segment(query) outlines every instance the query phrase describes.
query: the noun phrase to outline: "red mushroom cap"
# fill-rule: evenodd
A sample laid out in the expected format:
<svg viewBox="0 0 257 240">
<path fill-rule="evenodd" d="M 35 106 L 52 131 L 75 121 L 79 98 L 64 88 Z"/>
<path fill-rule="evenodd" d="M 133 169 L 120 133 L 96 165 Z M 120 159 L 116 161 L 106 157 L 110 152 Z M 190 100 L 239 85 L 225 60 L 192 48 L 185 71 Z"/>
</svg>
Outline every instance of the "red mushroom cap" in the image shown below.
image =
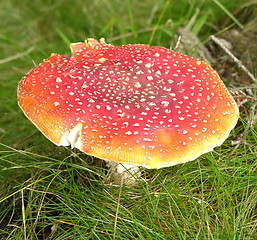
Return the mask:
<svg viewBox="0 0 257 240">
<path fill-rule="evenodd" d="M 222 144 L 236 124 L 239 117 L 238 107 L 216 72 L 209 66 L 201 61 L 167 49 L 162 47 L 150 47 L 146 45 L 132 45 L 116 46 L 105 43 L 103 38 L 99 42 L 93 39 L 89 39 L 83 43 L 70 44 L 74 56 L 70 57 L 53 54 L 41 64 L 23 77 L 18 86 L 18 103 L 25 114 L 47 138 L 56 144 L 64 146 L 71 145 L 88 154 L 107 160 L 143 166 L 150 168 L 160 168 L 190 161 Z"/>
</svg>

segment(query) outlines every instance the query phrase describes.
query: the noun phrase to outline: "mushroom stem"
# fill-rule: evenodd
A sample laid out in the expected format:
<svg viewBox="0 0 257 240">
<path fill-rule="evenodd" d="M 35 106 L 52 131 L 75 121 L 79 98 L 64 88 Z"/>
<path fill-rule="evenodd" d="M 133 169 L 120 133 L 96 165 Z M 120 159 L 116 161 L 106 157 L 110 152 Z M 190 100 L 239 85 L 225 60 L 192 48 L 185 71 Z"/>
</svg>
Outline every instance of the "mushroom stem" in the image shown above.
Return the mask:
<svg viewBox="0 0 257 240">
<path fill-rule="evenodd" d="M 132 186 L 138 183 L 138 179 L 141 175 L 140 167 L 138 166 L 127 164 L 123 164 L 112 161 L 107 161 L 106 164 L 109 169 L 108 170 L 107 179 L 106 177 L 106 182 L 112 184 L 120 184 L 121 182 L 125 183 L 129 186 Z"/>
</svg>

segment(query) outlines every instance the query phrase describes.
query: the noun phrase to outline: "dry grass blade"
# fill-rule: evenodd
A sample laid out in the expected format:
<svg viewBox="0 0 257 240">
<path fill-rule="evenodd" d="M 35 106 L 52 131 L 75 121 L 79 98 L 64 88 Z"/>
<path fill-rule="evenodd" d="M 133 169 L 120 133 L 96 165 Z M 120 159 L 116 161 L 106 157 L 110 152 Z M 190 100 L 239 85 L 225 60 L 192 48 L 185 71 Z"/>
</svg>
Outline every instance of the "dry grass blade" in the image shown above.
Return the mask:
<svg viewBox="0 0 257 240">
<path fill-rule="evenodd" d="M 25 212 L 24 197 L 23 190 L 21 190 L 21 194 L 22 208 L 22 214 L 23 226 L 24 240 L 25 240 L 27 239 L 26 234 L 26 216 Z"/>
<path fill-rule="evenodd" d="M 120 187 L 117 203 L 117 205 L 115 217 L 114 227 L 113 240 L 117 239 L 116 238 L 116 233 L 117 223 L 118 215 L 120 200 L 121 194 L 123 183 L 123 179 L 121 179 Z"/>
<path fill-rule="evenodd" d="M 23 52 L 18 53 L 14 55 L 4 59 L 0 59 L 0 64 L 4 64 L 8 62 L 12 61 L 16 59 L 18 59 L 28 54 L 34 50 L 36 48 L 33 46 L 31 47 L 25 51 Z"/>
</svg>

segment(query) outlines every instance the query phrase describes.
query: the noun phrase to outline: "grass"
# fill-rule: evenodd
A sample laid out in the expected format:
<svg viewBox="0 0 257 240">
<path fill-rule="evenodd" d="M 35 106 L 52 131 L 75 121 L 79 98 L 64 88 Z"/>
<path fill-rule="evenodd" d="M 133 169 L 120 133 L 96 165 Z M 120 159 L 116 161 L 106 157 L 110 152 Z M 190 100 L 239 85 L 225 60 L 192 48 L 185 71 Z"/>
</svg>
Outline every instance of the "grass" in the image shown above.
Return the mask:
<svg viewBox="0 0 257 240">
<path fill-rule="evenodd" d="M 254 29 L 256 16 L 253 9 L 254 2 L 248 1 L 175 1 L 155 0 L 143 1 L 126 0 L 84 1 L 49 0 L 27 1 L 2 0 L 0 4 L 0 91 L 0 238 L 5 239 L 252 239 L 257 238 L 257 202 L 256 121 L 244 136 L 243 141 L 235 151 L 231 142 L 237 139 L 249 126 L 248 118 L 256 116 L 256 112 L 250 112 L 256 98 L 256 86 L 251 87 L 255 92 L 253 98 L 240 107 L 241 119 L 227 141 L 213 152 L 205 154 L 192 162 L 164 169 L 143 171 L 143 181 L 138 181 L 138 185 L 132 188 L 125 185 L 117 186 L 105 184 L 106 171 L 102 163 L 98 164 L 90 157 L 76 150 L 54 146 L 26 119 L 17 105 L 16 92 L 18 82 L 35 64 L 39 64 L 53 52 L 70 55 L 69 43 L 81 41 L 88 37 L 100 38 L 105 36 L 106 42 L 118 45 L 130 43 L 141 43 L 168 47 L 175 38 L 176 27 L 186 27 L 199 36 L 202 42 L 207 42 L 211 34 L 217 34 L 233 27 L 250 31 Z M 249 87 L 225 78 L 226 83 L 237 89 L 243 89 Z M 252 74 L 256 73 L 256 65 L 252 64 Z"/>
</svg>

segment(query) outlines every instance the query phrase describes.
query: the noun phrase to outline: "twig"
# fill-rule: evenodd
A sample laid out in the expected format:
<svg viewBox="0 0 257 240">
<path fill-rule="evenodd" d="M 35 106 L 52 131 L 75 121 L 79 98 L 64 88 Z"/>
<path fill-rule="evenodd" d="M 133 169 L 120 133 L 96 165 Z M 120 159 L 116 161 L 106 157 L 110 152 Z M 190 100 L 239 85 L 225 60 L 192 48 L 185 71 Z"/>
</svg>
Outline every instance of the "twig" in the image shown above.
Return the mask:
<svg viewBox="0 0 257 240">
<path fill-rule="evenodd" d="M 210 36 L 210 37 L 217 45 L 221 47 L 232 60 L 236 63 L 238 67 L 242 69 L 256 84 L 257 82 L 256 78 L 250 73 L 250 72 L 243 64 L 240 60 L 233 55 L 231 51 L 227 48 L 226 47 L 220 40 L 213 35 Z"/>
</svg>

